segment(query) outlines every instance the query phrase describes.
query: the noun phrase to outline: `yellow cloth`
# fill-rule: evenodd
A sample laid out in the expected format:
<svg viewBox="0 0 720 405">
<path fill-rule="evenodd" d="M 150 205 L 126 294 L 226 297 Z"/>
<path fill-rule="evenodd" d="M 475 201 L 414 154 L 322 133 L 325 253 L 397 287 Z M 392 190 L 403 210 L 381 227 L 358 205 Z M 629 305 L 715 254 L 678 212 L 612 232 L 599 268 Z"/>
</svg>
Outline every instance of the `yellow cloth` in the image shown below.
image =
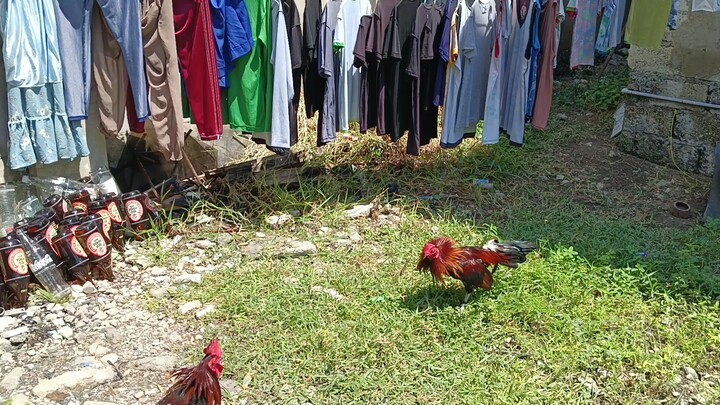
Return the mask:
<svg viewBox="0 0 720 405">
<path fill-rule="evenodd" d="M 672 3 L 672 0 L 633 0 L 631 5 L 626 27 L 625 40 L 630 44 L 645 48 L 659 48 L 663 39 L 668 21 Z"/>
</svg>

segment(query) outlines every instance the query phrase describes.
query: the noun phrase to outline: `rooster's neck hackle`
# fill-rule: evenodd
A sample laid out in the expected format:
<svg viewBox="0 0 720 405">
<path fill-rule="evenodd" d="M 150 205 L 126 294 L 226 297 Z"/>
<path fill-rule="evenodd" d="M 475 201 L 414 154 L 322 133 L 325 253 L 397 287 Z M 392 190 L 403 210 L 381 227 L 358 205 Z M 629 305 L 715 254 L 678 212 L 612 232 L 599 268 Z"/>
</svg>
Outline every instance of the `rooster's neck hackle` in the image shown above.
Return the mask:
<svg viewBox="0 0 720 405">
<path fill-rule="evenodd" d="M 444 276 L 457 277 L 460 267 L 460 263 L 463 253 L 461 249 L 455 247 L 455 243 L 452 239 L 445 237 L 441 237 L 432 240 L 426 244 L 422 255 L 417 267 L 423 270 L 429 270 L 435 280 L 444 285 Z"/>
</svg>

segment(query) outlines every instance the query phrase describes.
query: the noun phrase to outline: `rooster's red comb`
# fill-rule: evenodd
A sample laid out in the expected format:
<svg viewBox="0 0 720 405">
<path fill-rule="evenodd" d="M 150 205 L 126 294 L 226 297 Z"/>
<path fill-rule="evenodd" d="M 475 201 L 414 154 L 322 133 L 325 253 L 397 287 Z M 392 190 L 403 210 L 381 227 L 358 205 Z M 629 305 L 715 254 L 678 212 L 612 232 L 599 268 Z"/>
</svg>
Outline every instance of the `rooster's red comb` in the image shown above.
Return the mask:
<svg viewBox="0 0 720 405">
<path fill-rule="evenodd" d="M 209 345 L 204 349 L 204 354 L 206 355 L 210 355 L 218 357 L 222 357 L 223 353 L 220 347 L 218 339 L 213 339 Z"/>
</svg>

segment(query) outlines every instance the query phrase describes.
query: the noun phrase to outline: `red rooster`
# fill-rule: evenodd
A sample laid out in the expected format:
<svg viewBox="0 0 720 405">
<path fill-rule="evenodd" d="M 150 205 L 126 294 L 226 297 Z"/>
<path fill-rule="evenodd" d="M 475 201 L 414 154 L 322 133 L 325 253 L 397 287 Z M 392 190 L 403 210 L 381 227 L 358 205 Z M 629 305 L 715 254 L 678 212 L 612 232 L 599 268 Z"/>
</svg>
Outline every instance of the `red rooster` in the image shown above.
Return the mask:
<svg viewBox="0 0 720 405">
<path fill-rule="evenodd" d="M 155 405 L 221 405 L 222 397 L 221 388 L 219 380 L 221 374 L 223 370 L 222 359 L 223 353 L 216 338 L 204 349 L 205 357 L 195 368 L 182 368 L 175 371 L 171 375 L 177 380 L 161 400 Z"/>
<path fill-rule="evenodd" d="M 513 241 L 501 243 L 494 239 L 488 242 L 482 247 L 457 247 L 454 241 L 446 237 L 441 237 L 432 240 L 425 245 L 416 270 L 429 270 L 435 280 L 445 286 L 444 277 L 448 276 L 460 280 L 464 285 L 466 292 L 461 309 L 463 308 L 476 288 L 490 289 L 493 282 L 493 273 L 499 264 L 513 268 L 526 261 L 527 254 L 538 248 L 535 244 L 523 241 Z"/>
</svg>

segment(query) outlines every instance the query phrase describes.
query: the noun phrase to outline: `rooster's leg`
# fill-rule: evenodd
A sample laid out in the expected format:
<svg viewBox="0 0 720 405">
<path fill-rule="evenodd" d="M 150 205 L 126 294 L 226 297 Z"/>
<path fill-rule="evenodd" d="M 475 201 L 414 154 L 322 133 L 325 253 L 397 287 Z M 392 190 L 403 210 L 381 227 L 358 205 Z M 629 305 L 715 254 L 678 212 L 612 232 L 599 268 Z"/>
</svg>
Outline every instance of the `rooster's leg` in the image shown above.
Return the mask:
<svg viewBox="0 0 720 405">
<path fill-rule="evenodd" d="M 465 295 L 461 306 L 460 309 L 462 311 L 464 310 L 466 305 L 474 290 L 474 288 L 472 287 L 466 286 L 466 293 Z"/>
</svg>

